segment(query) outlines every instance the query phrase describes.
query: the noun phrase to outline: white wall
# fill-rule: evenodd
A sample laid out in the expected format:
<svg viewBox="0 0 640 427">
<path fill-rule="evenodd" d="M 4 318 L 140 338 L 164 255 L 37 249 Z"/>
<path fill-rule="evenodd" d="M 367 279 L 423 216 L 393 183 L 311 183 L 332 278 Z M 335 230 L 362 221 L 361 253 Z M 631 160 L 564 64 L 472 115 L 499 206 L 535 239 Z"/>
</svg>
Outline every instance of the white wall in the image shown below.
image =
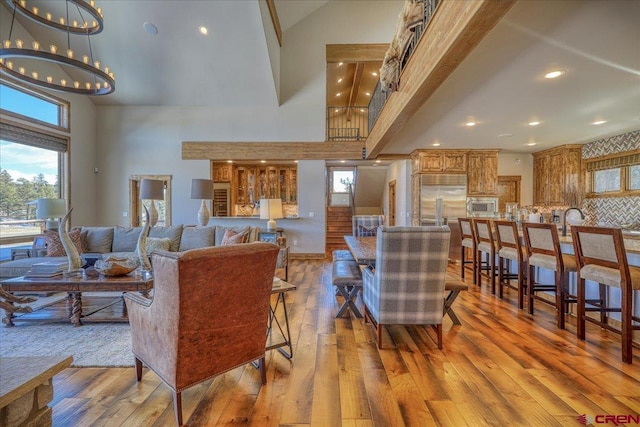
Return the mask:
<svg viewBox="0 0 640 427">
<path fill-rule="evenodd" d="M 411 160 L 398 160 L 389 165 L 387 169 L 387 182 L 383 197 L 383 213 L 388 218 L 389 211 L 388 207 L 389 203 L 388 192 L 388 183 L 395 180 L 396 182 L 396 226 L 411 226 L 411 211 L 412 207 L 411 188 Z"/>
<path fill-rule="evenodd" d="M 285 33 L 281 53 L 281 74 L 280 79 L 282 103 L 279 107 L 275 95 L 273 104 L 231 108 L 195 107 L 136 107 L 98 106 L 97 112 L 100 119 L 96 125 L 98 142 L 97 161 L 100 171 L 97 182 L 99 211 L 98 220 L 99 224 L 128 225 L 129 219 L 121 215 L 128 210 L 128 179 L 133 174 L 172 174 L 172 216 L 174 224 L 185 223 L 194 224 L 200 201 L 189 199 L 191 178 L 207 178 L 210 174 L 208 161 L 181 160 L 181 142 L 186 141 L 324 141 L 325 107 L 325 45 L 329 43 L 384 43 L 390 40 L 402 1 L 378 2 L 375 8 L 363 8 L 357 0 L 328 3 Z M 325 161 L 301 161 L 298 166 L 298 194 L 300 219 L 277 221 L 287 234 L 292 252 L 307 253 L 324 253 L 325 235 Z M 215 221 L 233 221 L 235 225 L 244 220 L 219 220 Z M 298 245 L 293 247 L 293 240 L 298 240 Z"/>
<path fill-rule="evenodd" d="M 531 154 L 521 153 L 506 153 L 500 152 L 498 155 L 498 175 L 519 175 L 522 177 L 521 182 L 521 198 L 519 206 L 529 206 L 533 204 L 533 157 Z"/>
</svg>

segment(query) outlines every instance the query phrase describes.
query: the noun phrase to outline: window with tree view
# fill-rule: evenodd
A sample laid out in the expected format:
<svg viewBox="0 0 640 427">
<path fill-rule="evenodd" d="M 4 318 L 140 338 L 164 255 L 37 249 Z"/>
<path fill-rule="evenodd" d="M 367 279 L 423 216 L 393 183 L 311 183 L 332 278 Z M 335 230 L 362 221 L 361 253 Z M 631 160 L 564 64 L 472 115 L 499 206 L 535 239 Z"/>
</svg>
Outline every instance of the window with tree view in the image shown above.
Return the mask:
<svg viewBox="0 0 640 427">
<path fill-rule="evenodd" d="M 2 112 L 2 124 L 0 135 L 0 243 L 4 244 L 8 243 L 31 242 L 33 236 L 42 233 L 43 221 L 36 219 L 35 201 L 41 198 L 63 198 L 64 153 L 67 149 L 68 138 L 62 137 L 60 131 L 65 129 L 66 115 L 68 111 L 68 104 L 61 100 L 17 86 L 2 82 L 0 86 L 0 108 Z M 25 121 L 30 125 L 24 126 Z"/>
</svg>

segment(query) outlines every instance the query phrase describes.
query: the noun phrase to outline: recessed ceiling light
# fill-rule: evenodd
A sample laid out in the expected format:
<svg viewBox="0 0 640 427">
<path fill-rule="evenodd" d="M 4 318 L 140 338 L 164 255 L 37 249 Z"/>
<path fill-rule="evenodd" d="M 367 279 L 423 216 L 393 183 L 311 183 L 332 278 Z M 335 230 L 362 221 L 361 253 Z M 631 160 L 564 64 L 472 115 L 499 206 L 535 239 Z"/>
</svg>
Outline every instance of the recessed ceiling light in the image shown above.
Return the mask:
<svg viewBox="0 0 640 427">
<path fill-rule="evenodd" d="M 532 121 L 527 124 L 530 126 L 536 126 L 540 124 L 542 122 L 536 121 Z"/>
<path fill-rule="evenodd" d="M 431 145 L 436 147 L 442 145 L 438 142 L 436 142 Z"/>
<path fill-rule="evenodd" d="M 340 111 L 337 107 L 334 111 L 334 112 L 338 113 Z"/>
<path fill-rule="evenodd" d="M 200 26 L 198 30 L 199 30 L 199 32 L 203 35 L 208 35 L 208 28 L 204 26 Z"/>
<path fill-rule="evenodd" d="M 465 126 L 470 127 L 472 127 L 476 125 L 477 123 L 473 121 L 470 121 L 465 123 Z"/>
<path fill-rule="evenodd" d="M 373 77 L 374 76 L 377 76 L 379 74 L 376 72 L 372 72 Z"/>
<path fill-rule="evenodd" d="M 339 83 L 341 83 L 343 80 L 343 78 L 340 78 L 336 81 Z"/>
<path fill-rule="evenodd" d="M 538 143 L 534 142 L 530 142 L 525 145 L 529 146 L 534 146 Z"/>
<path fill-rule="evenodd" d="M 261 163 L 266 163 L 266 160 L 261 160 Z"/>
<path fill-rule="evenodd" d="M 360 110 L 360 112 L 364 112 L 365 111 L 362 107 Z"/>
<path fill-rule="evenodd" d="M 227 160 L 227 163 L 233 163 L 233 160 Z"/>
<path fill-rule="evenodd" d="M 498 134 L 497 137 L 499 138 L 510 137 L 514 135 L 511 133 L 501 133 L 503 134 Z"/>
<path fill-rule="evenodd" d="M 600 120 L 592 122 L 593 125 L 599 125 L 603 124 L 607 122 L 606 120 Z"/>
<path fill-rule="evenodd" d="M 345 160 L 340 160 L 340 163 L 344 163 L 347 161 Z"/>
<path fill-rule="evenodd" d="M 370 96 L 372 94 L 370 92 L 366 92 L 365 94 L 366 96 Z"/>
<path fill-rule="evenodd" d="M 373 168 L 374 167 L 380 166 L 376 163 L 372 164 Z"/>
<path fill-rule="evenodd" d="M 554 79 L 561 76 L 565 74 L 565 71 L 563 70 L 555 70 L 545 74 L 544 77 L 547 79 Z"/>
<path fill-rule="evenodd" d="M 298 163 L 298 160 L 295 160 L 294 163 Z"/>
<path fill-rule="evenodd" d="M 338 97 L 342 94 L 338 93 L 337 92 L 336 97 Z"/>
<path fill-rule="evenodd" d="M 338 66 L 342 66 L 343 64 L 343 62 L 339 62 L 338 65 Z"/>
<path fill-rule="evenodd" d="M 143 29 L 149 34 L 153 35 L 157 35 L 158 34 L 158 30 L 156 26 L 153 23 L 149 22 L 145 22 L 143 25 Z"/>
<path fill-rule="evenodd" d="M 376 160 L 375 163 L 381 163 L 381 160 Z"/>
</svg>

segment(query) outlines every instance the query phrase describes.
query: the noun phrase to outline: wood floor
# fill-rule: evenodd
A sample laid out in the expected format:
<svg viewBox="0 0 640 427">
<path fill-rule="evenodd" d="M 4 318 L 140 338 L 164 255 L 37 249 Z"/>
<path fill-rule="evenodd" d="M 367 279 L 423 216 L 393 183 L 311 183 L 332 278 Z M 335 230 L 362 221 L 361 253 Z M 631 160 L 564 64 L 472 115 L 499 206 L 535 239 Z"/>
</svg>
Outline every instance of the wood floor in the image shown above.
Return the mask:
<svg viewBox="0 0 640 427">
<path fill-rule="evenodd" d="M 454 327 L 447 317 L 444 324 L 444 349 L 439 351 L 428 333 L 422 328 L 396 326 L 388 328 L 383 337 L 387 349 L 377 350 L 371 325 L 364 325 L 359 318 L 333 318 L 339 306 L 330 283 L 330 264 L 319 261 L 293 261 L 288 281 L 298 285 L 298 290 L 287 293 L 294 344 L 294 357 L 290 362 L 275 350 L 267 353 L 267 384 L 260 389 L 258 371 L 250 366 L 239 368 L 183 392 L 183 411 L 186 424 L 194 426 L 238 425 L 265 426 L 485 426 L 579 426 L 578 416 L 618 415 L 638 417 L 640 412 L 640 350 L 636 347 L 632 366 L 620 361 L 620 337 L 587 324 L 587 341 L 576 340 L 574 319 L 569 319 L 566 332 L 556 328 L 553 313 L 545 304 L 537 304 L 534 317 L 516 309 L 515 291 L 509 290 L 502 301 L 469 282 L 470 290 L 460 296 L 455 306 L 462 325 Z M 53 422 L 57 426 L 172 426 L 174 421 L 171 391 L 153 373 L 145 369 L 142 382 L 135 383 L 133 368 L 69 368 L 54 378 Z"/>
</svg>

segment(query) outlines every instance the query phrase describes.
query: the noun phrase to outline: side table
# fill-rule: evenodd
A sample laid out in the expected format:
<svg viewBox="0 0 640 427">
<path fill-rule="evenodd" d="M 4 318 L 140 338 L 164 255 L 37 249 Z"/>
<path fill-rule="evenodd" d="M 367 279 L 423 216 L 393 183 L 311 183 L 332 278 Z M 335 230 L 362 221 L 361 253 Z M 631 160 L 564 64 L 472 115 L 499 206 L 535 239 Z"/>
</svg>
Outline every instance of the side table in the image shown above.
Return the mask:
<svg viewBox="0 0 640 427">
<path fill-rule="evenodd" d="M 292 342 L 285 294 L 290 291 L 294 290 L 298 287 L 292 284 L 274 277 L 271 294 L 277 294 L 275 301 L 270 304 L 270 310 L 267 329 L 267 343 L 266 350 L 276 349 L 288 359 L 293 358 Z M 277 314 L 280 307 L 284 318 L 284 326 L 281 322 Z M 289 347 L 287 352 L 284 347 Z"/>
</svg>

